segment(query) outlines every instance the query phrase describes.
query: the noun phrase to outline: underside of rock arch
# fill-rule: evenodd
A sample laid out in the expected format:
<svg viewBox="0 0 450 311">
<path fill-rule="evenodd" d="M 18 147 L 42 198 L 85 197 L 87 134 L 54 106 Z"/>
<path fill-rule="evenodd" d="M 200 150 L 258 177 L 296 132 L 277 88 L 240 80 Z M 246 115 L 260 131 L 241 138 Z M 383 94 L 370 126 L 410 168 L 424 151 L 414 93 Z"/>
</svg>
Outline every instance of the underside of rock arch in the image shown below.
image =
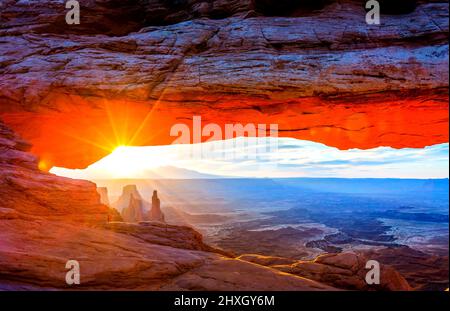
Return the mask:
<svg viewBox="0 0 450 311">
<path fill-rule="evenodd" d="M 228 123 L 278 124 L 279 135 L 318 142 L 341 149 L 389 146 L 397 148 L 426 146 L 448 141 L 448 3 L 436 1 L 393 1 L 387 8 L 380 25 L 366 25 L 364 6 L 358 1 L 301 1 L 294 9 L 282 1 L 176 1 L 175 5 L 169 1 L 111 1 L 98 5 L 93 0 L 83 4 L 81 25 L 65 25 L 64 20 L 65 9 L 59 1 L 36 2 L 8 1 L 4 4 L 0 29 L 0 118 L 10 127 L 33 145 L 32 152 L 40 157 L 44 167 L 59 166 L 82 168 L 104 156 L 120 145 L 158 145 L 171 143 L 170 128 L 179 122 L 191 127 L 193 116 L 201 116 L 203 124 L 216 123 L 222 127 Z"/>
</svg>

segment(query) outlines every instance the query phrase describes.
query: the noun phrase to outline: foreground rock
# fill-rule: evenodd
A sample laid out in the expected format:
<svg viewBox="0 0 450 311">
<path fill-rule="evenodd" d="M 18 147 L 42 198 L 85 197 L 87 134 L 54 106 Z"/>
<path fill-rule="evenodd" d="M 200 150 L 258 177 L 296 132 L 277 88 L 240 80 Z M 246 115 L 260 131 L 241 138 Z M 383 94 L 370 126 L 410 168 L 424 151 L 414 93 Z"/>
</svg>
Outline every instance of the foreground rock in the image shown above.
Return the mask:
<svg viewBox="0 0 450 311">
<path fill-rule="evenodd" d="M 361 254 L 349 253 L 341 253 L 339 254 L 324 254 L 311 261 L 297 261 L 291 263 L 289 259 L 284 259 L 276 257 L 272 257 L 253 255 L 243 255 L 239 258 L 249 261 L 270 266 L 281 271 L 317 281 L 337 288 L 355 290 L 385 290 L 394 291 L 411 290 L 411 288 L 406 280 L 392 267 L 385 265 L 381 265 L 380 285 L 368 285 L 364 278 L 369 270 L 365 268 L 366 262 L 369 260 Z"/>
<path fill-rule="evenodd" d="M 21 139 L 0 121 L 0 219 L 5 217 L 12 218 L 40 218 L 68 221 L 74 221 L 78 223 L 93 223 L 106 222 L 108 218 L 108 207 L 100 203 L 95 184 L 87 181 L 74 180 L 57 176 L 43 172 L 38 169 L 39 163 L 37 158 L 29 153 L 30 145 Z"/>
<path fill-rule="evenodd" d="M 271 269 L 223 256 L 217 253 L 205 250 L 201 252 L 195 248 L 207 248 L 188 234 L 182 239 L 183 229 L 178 232 L 176 227 L 162 230 L 158 234 L 167 232 L 166 240 L 144 225 L 141 229 L 140 235 L 135 228 L 141 225 L 121 223 L 121 229 L 108 229 L 87 227 L 58 221 L 39 220 L 29 221 L 22 219 L 7 219 L 0 217 L 0 264 L 2 271 L 0 278 L 0 289 L 6 290 L 29 289 L 82 289 L 115 290 L 119 289 L 134 290 L 328 290 L 333 289 L 317 282 L 278 272 Z M 65 282 L 66 272 L 65 265 L 68 260 L 76 260 L 80 263 L 81 273 L 81 285 L 74 287 L 68 286 Z"/>
<path fill-rule="evenodd" d="M 448 251 L 442 251 L 441 254 L 435 254 L 431 255 L 405 246 L 404 247 L 386 248 L 374 251 L 367 251 L 365 254 L 366 257 L 374 259 L 389 265 L 393 267 L 402 274 L 411 286 L 416 290 L 441 291 L 447 289 L 449 286 L 449 262 Z"/>
<path fill-rule="evenodd" d="M 289 265 L 293 264 L 297 262 L 297 260 L 288 258 L 272 256 L 266 256 L 255 254 L 246 254 L 238 256 L 238 259 L 255 263 L 260 265 L 267 266 L 288 265 Z"/>
<path fill-rule="evenodd" d="M 97 187 L 97 192 L 99 193 L 100 197 L 100 202 L 105 205 L 110 206 L 109 196 L 108 195 L 108 191 L 107 187 Z"/>
<path fill-rule="evenodd" d="M 97 228 L 93 228 L 60 222 L 43 220 L 27 221 L 20 219 L 8 219 L 0 218 L 0 264 L 2 271 L 0 278 L 0 289 L 107 289 L 148 290 L 182 289 L 197 290 L 201 289 L 214 290 L 268 290 L 272 289 L 299 290 L 319 290 L 330 289 L 327 286 L 291 275 L 281 274 L 275 270 L 224 257 L 216 253 L 188 249 L 190 241 L 186 240 L 185 248 L 179 240 L 176 248 L 148 242 L 150 233 L 143 238 Z M 76 287 L 69 287 L 65 281 L 66 270 L 65 263 L 69 260 L 76 260 L 80 263 L 81 275 L 81 284 Z"/>
<path fill-rule="evenodd" d="M 228 258 L 226 254 L 203 243 L 201 235 L 191 228 L 167 225 L 160 222 L 136 224 L 107 222 L 111 212 L 107 206 L 100 203 L 100 197 L 93 183 L 62 178 L 40 171 L 35 157 L 26 152 L 30 146 L 0 122 L 0 290 L 35 290 L 40 289 L 157 290 L 180 289 L 197 290 L 201 289 L 212 290 L 325 290 L 333 288 L 315 282 L 236 259 Z M 70 260 L 77 260 L 80 264 L 81 284 L 73 287 L 66 284 L 66 263 Z"/>
<path fill-rule="evenodd" d="M 141 222 L 137 224 L 118 222 L 111 222 L 102 225 L 101 227 L 115 232 L 130 235 L 143 240 L 149 243 L 193 250 L 198 250 L 215 252 L 225 254 L 226 253 L 203 243 L 202 235 L 190 227 L 170 225 L 159 222 Z"/>
</svg>

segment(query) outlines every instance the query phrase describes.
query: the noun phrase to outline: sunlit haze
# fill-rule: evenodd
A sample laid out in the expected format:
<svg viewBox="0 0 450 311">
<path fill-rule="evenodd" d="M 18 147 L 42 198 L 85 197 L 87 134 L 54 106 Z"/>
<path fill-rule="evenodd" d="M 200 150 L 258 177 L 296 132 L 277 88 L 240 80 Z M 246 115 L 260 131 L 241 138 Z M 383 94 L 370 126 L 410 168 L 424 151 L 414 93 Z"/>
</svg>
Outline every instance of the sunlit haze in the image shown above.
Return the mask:
<svg viewBox="0 0 450 311">
<path fill-rule="evenodd" d="M 366 150 L 355 149 L 341 150 L 318 143 L 288 138 L 247 138 L 241 137 L 233 140 L 209 142 L 200 144 L 134 147 L 120 146 L 109 155 L 84 169 L 71 169 L 52 167 L 51 173 L 72 178 L 93 180 L 104 179 L 134 178 L 139 179 L 152 178 L 180 178 L 247 177 L 328 177 L 351 178 L 448 178 L 449 161 L 449 152 L 448 143 L 440 144 L 423 148 L 411 148 L 395 149 L 388 147 L 382 147 Z"/>
</svg>

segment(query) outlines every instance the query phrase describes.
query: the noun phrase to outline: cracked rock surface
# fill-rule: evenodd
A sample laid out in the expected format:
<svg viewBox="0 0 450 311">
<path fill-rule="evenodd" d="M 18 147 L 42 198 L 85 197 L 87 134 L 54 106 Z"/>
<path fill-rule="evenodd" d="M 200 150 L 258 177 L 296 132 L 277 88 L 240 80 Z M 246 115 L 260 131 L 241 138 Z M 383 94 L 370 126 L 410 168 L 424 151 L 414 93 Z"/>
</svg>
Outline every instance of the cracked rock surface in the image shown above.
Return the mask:
<svg viewBox="0 0 450 311">
<path fill-rule="evenodd" d="M 222 127 L 227 123 L 279 124 L 279 135 L 320 142 L 343 149 L 388 146 L 397 148 L 425 146 L 448 141 L 448 3 L 438 1 L 415 1 L 413 9 L 382 15 L 382 24 L 369 26 L 365 22 L 365 11 L 358 1 L 323 1 L 317 6 L 301 0 L 298 7 L 283 10 L 283 1 L 177 1 L 179 6 L 168 5 L 169 1 L 104 1 L 87 1 L 81 9 L 82 23 L 71 26 L 61 23 L 65 11 L 60 1 L 6 1 L 3 5 L 0 29 L 0 117 L 13 129 L 33 144 L 32 152 L 54 165 L 69 167 L 85 167 L 109 153 L 98 146 L 107 144 L 104 137 L 111 137 L 118 129 L 123 136 L 120 142 L 131 145 L 169 144 L 175 139 L 169 135 L 173 124 L 184 123 L 191 127 L 194 114 L 201 116 L 203 122 L 213 122 Z M 112 128 L 128 120 L 127 129 Z"/>
<path fill-rule="evenodd" d="M 292 7 L 284 0 L 207 0 L 203 1 L 121 0 L 84 1 L 81 10 L 81 25 L 69 26 L 64 23 L 65 8 L 62 0 L 32 1 L 4 0 L 0 8 L 0 231 L 0 289 L 67 289 L 65 264 L 67 260 L 79 260 L 81 269 L 81 289 L 294 290 L 321 290 L 343 285 L 326 280 L 315 269 L 330 265 L 323 262 L 303 263 L 302 273 L 290 270 L 295 264 L 280 258 L 259 260 L 255 263 L 229 257 L 205 245 L 195 231 L 181 227 L 166 227 L 153 224 L 132 225 L 123 223 L 107 223 L 109 213 L 92 183 L 61 178 L 41 171 L 54 165 L 80 168 L 95 162 L 119 144 L 146 145 L 171 143 L 170 128 L 175 123 L 190 123 L 194 115 L 200 115 L 206 123 L 275 123 L 279 125 L 280 135 L 315 141 L 340 148 L 419 147 L 448 141 L 448 3 L 440 1 L 413 1 L 418 4 L 399 11 L 387 4 L 390 14 L 382 16 L 382 25 L 369 27 L 364 21 L 365 9 L 356 1 L 299 1 Z M 266 262 L 276 262 L 285 267 L 263 267 Z M 117 131 L 121 133 L 120 141 L 108 141 Z M 398 276 L 399 286 L 406 286 Z"/>
<path fill-rule="evenodd" d="M 0 123 L 0 290 L 74 289 L 131 290 L 199 289 L 216 290 L 264 290 L 275 289 L 298 290 L 326 290 L 332 287 L 292 275 L 283 274 L 278 271 L 228 257 L 225 253 L 203 243 L 201 235 L 191 228 L 150 222 L 141 224 L 117 222 L 108 222 L 108 207 L 100 203 L 100 196 L 91 182 L 62 178 L 39 170 L 36 157 L 27 152 L 30 146 L 2 123 Z M 70 260 L 76 260 L 80 263 L 81 284 L 75 288 L 65 284 L 66 264 Z"/>
</svg>

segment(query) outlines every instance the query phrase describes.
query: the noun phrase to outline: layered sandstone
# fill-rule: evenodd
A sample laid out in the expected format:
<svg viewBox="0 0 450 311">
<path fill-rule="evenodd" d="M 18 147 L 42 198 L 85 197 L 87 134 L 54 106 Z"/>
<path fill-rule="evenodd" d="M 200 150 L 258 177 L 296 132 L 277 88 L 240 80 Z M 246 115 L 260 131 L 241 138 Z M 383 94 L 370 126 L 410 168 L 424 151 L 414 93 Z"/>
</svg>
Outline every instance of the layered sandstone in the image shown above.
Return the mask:
<svg viewBox="0 0 450 311">
<path fill-rule="evenodd" d="M 39 170 L 37 158 L 28 152 L 30 145 L 20 138 L 0 121 L 0 216 L 10 218 L 36 218 L 56 219 L 86 223 L 97 223 L 106 222 L 108 217 L 108 207 L 100 203 L 95 184 L 87 181 L 75 180 L 56 176 Z"/>
<path fill-rule="evenodd" d="M 179 6 L 173 7 L 162 1 L 120 1 L 108 0 L 97 6 L 89 0 L 82 9 L 82 23 L 78 26 L 69 26 L 62 23 L 65 11 L 58 1 L 41 1 L 26 5 L 17 1 L 7 1 L 0 30 L 2 56 L 0 60 L 0 116 L 5 122 L 33 144 L 33 152 L 41 157 L 44 166 L 85 167 L 120 145 L 146 145 L 171 143 L 170 128 L 176 123 L 184 123 L 192 128 L 192 117 L 199 114 L 206 123 L 279 124 L 279 135 L 311 140 L 340 148 L 370 148 L 379 146 L 406 147 L 419 147 L 448 141 L 448 3 L 436 1 L 402 1 L 418 3 L 396 11 L 386 2 L 383 6 L 390 15 L 382 15 L 382 25 L 366 25 L 364 7 L 357 1 L 319 1 L 317 6 L 308 1 L 298 1 L 295 7 L 283 6 L 284 1 L 181 1 Z"/>
<path fill-rule="evenodd" d="M 399 247 L 395 248 L 387 248 L 375 251 L 370 249 L 365 255 L 366 257 L 374 259 L 387 264 L 391 266 L 401 273 L 411 286 L 415 290 L 442 291 L 448 288 L 448 273 L 449 261 L 448 252 L 443 251 L 441 255 L 437 254 L 429 255 L 417 250 L 406 247 Z"/>
<path fill-rule="evenodd" d="M 1 1 L 0 46 L 0 117 L 6 125 L 0 122 L 0 289 L 67 289 L 65 264 L 67 260 L 79 260 L 83 272 L 80 289 L 289 290 L 324 290 L 332 287 L 363 288 L 360 259 L 332 255 L 310 262 L 258 260 L 258 264 L 231 258 L 206 247 L 197 234 L 189 229 L 152 223 L 140 224 L 108 223 L 114 215 L 103 205 L 93 183 L 57 177 L 42 171 L 52 166 L 83 167 L 105 155 L 119 145 L 146 145 L 171 143 L 170 129 L 173 124 L 186 123 L 190 128 L 193 115 L 200 115 L 205 123 L 278 123 L 281 135 L 316 141 L 341 148 L 418 147 L 448 141 L 448 3 L 436 1 L 417 1 L 418 7 L 383 16 L 381 26 L 368 26 L 364 20 L 365 10 L 355 1 L 318 1 L 318 6 L 302 1 L 295 7 L 284 7 L 285 0 L 269 1 L 179 1 L 179 6 L 172 7 L 158 0 L 129 1 L 108 0 L 83 2 L 81 26 L 69 26 L 64 23 L 65 9 L 61 0 L 35 1 Z M 384 289 L 407 289 L 407 283 L 392 270 L 387 277 L 393 285 Z M 32 143 L 32 147 L 17 136 L 11 129 Z M 259 265 L 276 262 L 280 265 L 267 267 Z"/>
<path fill-rule="evenodd" d="M 110 206 L 109 196 L 108 195 L 108 191 L 107 187 L 97 187 L 97 192 L 98 192 L 100 196 L 100 200 L 102 204 L 109 206 Z"/>
<path fill-rule="evenodd" d="M 158 198 L 157 191 L 155 190 L 153 191 L 152 200 L 152 205 L 151 209 L 148 214 L 147 217 L 149 220 L 154 221 L 165 222 L 165 218 L 163 212 L 162 213 L 161 208 L 160 199 Z"/>
<path fill-rule="evenodd" d="M 123 218 L 125 222 L 132 222 L 132 223 L 144 221 L 145 219 L 144 213 L 142 205 L 142 200 L 136 198 L 132 195 L 131 195 L 128 206 L 123 209 L 121 213 L 122 217 Z"/>
<path fill-rule="evenodd" d="M 202 235 L 192 228 L 190 227 L 165 224 L 160 222 L 149 222 L 141 222 L 138 224 L 132 224 L 120 222 L 112 222 L 102 225 L 101 227 L 111 231 L 133 236 L 149 243 L 174 247 L 175 248 L 179 248 L 193 250 L 208 251 L 223 254 L 227 256 L 231 255 L 219 249 L 216 249 L 204 243 Z"/>
<path fill-rule="evenodd" d="M 114 231 L 77 225 L 73 223 L 43 220 L 28 221 L 21 219 L 6 219 L 0 217 L 0 265 L 1 269 L 0 282 L 0 289 L 74 289 L 85 290 L 89 289 L 108 290 L 124 289 L 129 290 L 201 289 L 214 290 L 218 289 L 231 290 L 267 290 L 271 289 L 302 290 L 323 290 L 332 288 L 317 282 L 290 275 L 279 273 L 275 270 L 233 259 L 211 252 L 192 250 L 180 244 L 180 248 L 151 243 L 142 238 L 120 233 Z M 68 286 L 65 281 L 66 272 L 65 265 L 68 260 L 76 260 L 80 263 L 81 281 L 80 286 Z M 187 236 L 185 241 L 189 242 Z"/>
<path fill-rule="evenodd" d="M 127 185 L 123 187 L 122 192 L 118 199 L 113 204 L 112 202 L 112 207 L 121 212 L 130 205 L 130 202 L 132 202 L 132 199 L 138 200 L 142 202 L 143 202 L 143 199 L 136 186 L 137 185 Z"/>
<path fill-rule="evenodd" d="M 380 284 L 369 285 L 366 281 L 366 275 L 370 269 L 366 269 L 366 264 L 369 257 L 359 254 L 347 252 L 348 253 L 328 254 L 320 255 L 315 260 L 309 261 L 291 261 L 290 259 L 275 257 L 271 257 L 256 255 L 243 255 L 239 257 L 241 259 L 266 265 L 285 272 L 321 282 L 334 287 L 353 290 L 401 290 L 399 291 L 412 290 L 406 279 L 393 268 L 385 264 L 380 265 Z"/>
<path fill-rule="evenodd" d="M 0 125 L 0 290 L 27 290 L 82 289 L 115 290 L 119 289 L 134 290 L 196 289 L 219 290 L 266 290 L 275 289 L 298 290 L 328 290 L 329 286 L 228 257 L 226 253 L 203 244 L 201 235 L 191 228 L 167 225 L 158 222 L 137 224 L 111 222 L 111 210 L 100 202 L 100 197 L 93 183 L 62 178 L 39 170 L 37 158 L 26 151 L 30 146 L 2 123 Z M 74 287 L 66 284 L 66 263 L 70 260 L 77 260 L 80 264 L 81 284 Z"/>
</svg>

